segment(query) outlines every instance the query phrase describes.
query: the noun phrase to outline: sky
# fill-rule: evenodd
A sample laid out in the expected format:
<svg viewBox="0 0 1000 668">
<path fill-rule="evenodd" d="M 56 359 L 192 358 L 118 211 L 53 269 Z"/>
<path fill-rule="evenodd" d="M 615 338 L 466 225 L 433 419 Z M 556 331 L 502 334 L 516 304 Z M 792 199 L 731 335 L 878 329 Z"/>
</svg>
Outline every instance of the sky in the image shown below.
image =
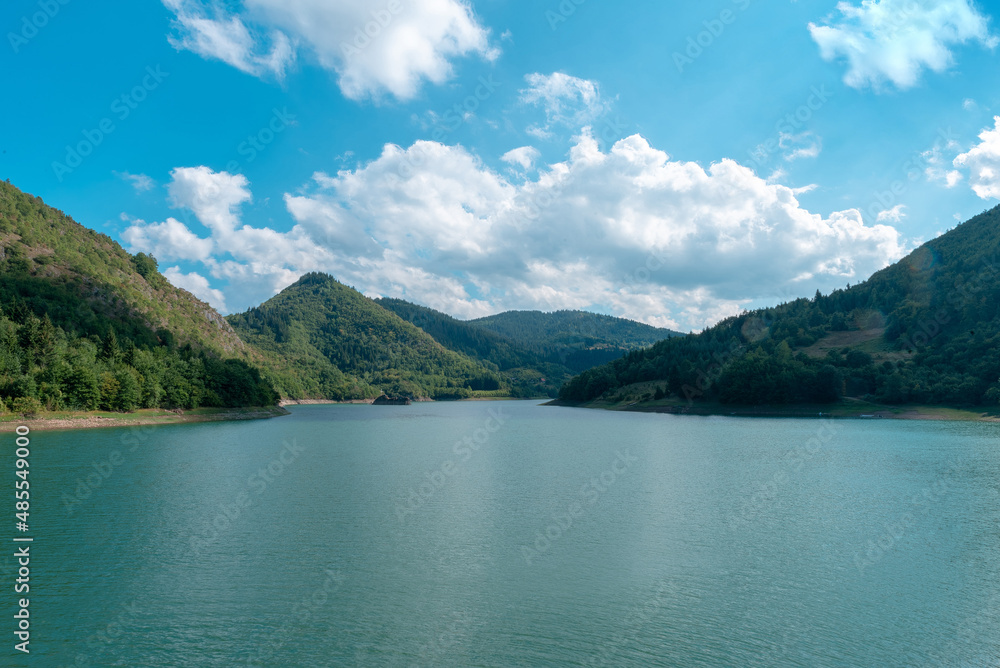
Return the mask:
<svg viewBox="0 0 1000 668">
<path fill-rule="evenodd" d="M 5 95 L 0 108 L 0 176 L 135 252 L 153 253 L 165 277 L 226 313 L 240 312 L 265 301 L 308 271 L 324 271 L 370 296 L 398 297 L 466 319 L 513 309 L 583 309 L 694 332 L 736 313 L 854 284 L 1000 200 L 1000 32 L 993 6 L 968 0 L 738 0 L 607 2 L 596 0 L 170 0 L 125 3 L 96 0 L 7 0 L 0 11 L 0 67 Z"/>
</svg>

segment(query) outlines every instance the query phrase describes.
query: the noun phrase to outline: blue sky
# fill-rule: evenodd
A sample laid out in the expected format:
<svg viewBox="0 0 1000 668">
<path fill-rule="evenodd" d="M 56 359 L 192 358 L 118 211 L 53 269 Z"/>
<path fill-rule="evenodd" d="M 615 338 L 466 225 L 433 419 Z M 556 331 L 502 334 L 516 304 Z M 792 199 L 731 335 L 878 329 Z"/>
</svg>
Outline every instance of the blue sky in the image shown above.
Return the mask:
<svg viewBox="0 0 1000 668">
<path fill-rule="evenodd" d="M 14 0 L 0 9 L 0 62 L 5 81 L 0 176 L 136 251 L 153 252 L 168 279 L 227 312 L 241 311 L 272 296 L 307 271 L 324 270 L 368 294 L 401 297 L 465 318 L 511 309 L 583 308 L 686 330 L 699 329 L 740 310 L 852 284 L 1000 199 L 1000 96 L 996 22 L 989 5 L 962 0 L 638 2 L 628 6 L 592 0 L 521 2 L 494 0 L 271 0 L 114 3 L 73 0 Z"/>
</svg>

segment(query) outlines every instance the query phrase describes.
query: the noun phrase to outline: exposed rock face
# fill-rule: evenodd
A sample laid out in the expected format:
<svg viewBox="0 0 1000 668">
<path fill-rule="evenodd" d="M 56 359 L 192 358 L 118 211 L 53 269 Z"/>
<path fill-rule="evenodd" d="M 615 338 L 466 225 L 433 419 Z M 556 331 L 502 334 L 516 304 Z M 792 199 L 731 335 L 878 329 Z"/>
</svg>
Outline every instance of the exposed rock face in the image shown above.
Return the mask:
<svg viewBox="0 0 1000 668">
<path fill-rule="evenodd" d="M 408 397 L 390 397 L 384 394 L 374 400 L 373 405 L 410 405 L 411 401 Z"/>
</svg>

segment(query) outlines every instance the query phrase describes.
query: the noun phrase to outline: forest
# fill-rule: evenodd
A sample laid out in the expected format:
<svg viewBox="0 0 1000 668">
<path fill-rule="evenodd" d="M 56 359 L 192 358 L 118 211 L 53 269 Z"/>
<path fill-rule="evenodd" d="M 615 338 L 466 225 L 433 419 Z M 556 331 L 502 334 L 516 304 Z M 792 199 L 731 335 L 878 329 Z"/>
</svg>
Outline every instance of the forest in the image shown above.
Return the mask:
<svg viewBox="0 0 1000 668">
<path fill-rule="evenodd" d="M 831 403 L 843 397 L 857 397 L 889 404 L 925 403 L 958 406 L 996 406 L 1000 400 L 1000 207 L 987 211 L 915 250 L 912 254 L 857 285 L 728 318 L 701 333 L 667 340 L 576 376 L 559 391 L 562 400 L 580 402 L 619 396 L 630 384 L 659 382 L 656 399 L 671 396 L 689 401 L 713 400 L 728 404 Z"/>
<path fill-rule="evenodd" d="M 446 348 L 425 332 L 353 289 L 322 273 L 309 273 L 268 301 L 243 313 L 228 316 L 228 321 L 248 343 L 276 359 L 282 372 L 277 382 L 288 395 L 318 393 L 333 399 L 359 399 L 376 397 L 383 393 L 411 398 L 460 399 L 475 396 L 510 396 L 510 385 L 494 367 L 488 367 L 461 353 Z M 283 384 L 297 382 L 295 387 Z"/>
<path fill-rule="evenodd" d="M 91 321 L 89 329 L 105 328 L 103 336 L 65 321 L 56 326 L 47 312 L 40 316 L 16 292 L 17 281 L 11 281 L 8 274 L 0 274 L 0 292 L 3 308 L 0 318 L 0 410 L 29 415 L 45 410 L 98 410 L 128 412 L 141 408 L 179 408 L 257 406 L 273 405 L 279 398 L 273 386 L 262 378 L 259 371 L 241 360 L 220 358 L 206 351 L 195 351 L 189 344 L 178 348 L 166 330 L 154 344 L 145 336 L 136 336 L 126 329 L 119 337 L 114 322 Z"/>
<path fill-rule="evenodd" d="M 168 284 L 151 254 L 130 254 L 109 237 L 84 227 L 40 200 L 0 181 L 0 411 L 28 414 L 42 410 L 114 410 L 272 405 L 282 398 L 371 399 L 384 393 L 412 398 L 446 399 L 554 396 L 573 403 L 631 398 L 635 387 L 644 387 L 640 400 L 674 399 L 746 405 L 803 403 L 828 404 L 849 396 L 888 404 L 920 403 L 959 406 L 997 406 L 1000 399 L 1000 207 L 987 211 L 933 240 L 860 284 L 731 317 L 699 333 L 686 335 L 619 318 L 576 311 L 512 311 L 467 322 L 399 299 L 374 300 L 322 273 L 309 273 L 264 304 L 225 318 L 187 292 Z"/>
<path fill-rule="evenodd" d="M 190 295 L 171 286 L 159 272 L 155 258 L 145 254 L 131 255 L 108 237 L 88 229 L 7 183 L 0 182 L 0 411 L 29 415 L 40 410 L 105 410 L 126 412 L 140 408 L 190 408 L 274 405 L 280 397 L 273 386 L 252 363 L 250 356 L 232 329 L 220 329 L 221 318 Z"/>
</svg>

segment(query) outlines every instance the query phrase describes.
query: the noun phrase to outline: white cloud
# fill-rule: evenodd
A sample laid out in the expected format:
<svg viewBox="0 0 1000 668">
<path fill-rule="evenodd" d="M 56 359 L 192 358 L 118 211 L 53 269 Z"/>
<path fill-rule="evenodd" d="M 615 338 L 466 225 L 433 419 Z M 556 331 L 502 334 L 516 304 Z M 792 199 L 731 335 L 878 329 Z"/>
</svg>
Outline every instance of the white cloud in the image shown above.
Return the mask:
<svg viewBox="0 0 1000 668">
<path fill-rule="evenodd" d="M 920 154 L 926 165 L 924 172 L 929 182 L 940 184 L 949 189 L 954 187 L 964 179 L 963 175 L 957 170 L 949 169 L 950 165 L 948 160 L 944 156 L 945 149 L 954 154 L 958 153 L 959 144 L 950 138 L 943 146 L 940 140 L 930 149 Z"/>
<path fill-rule="evenodd" d="M 171 37 L 171 43 L 209 58 L 216 58 L 257 77 L 272 74 L 280 79 L 300 48 L 307 50 L 321 67 L 336 72 L 341 90 L 350 99 L 378 98 L 386 92 L 402 100 L 414 98 L 425 80 L 439 85 L 453 76 L 452 59 L 475 54 L 492 61 L 500 54 L 489 42 L 489 32 L 477 22 L 470 6 L 461 0 L 389 0 L 383 4 L 364 0 L 244 0 L 240 13 L 228 14 L 215 5 L 211 13 L 205 6 L 206 0 L 162 0 L 176 14 L 179 37 Z"/>
<path fill-rule="evenodd" d="M 992 50 L 998 42 L 988 31 L 988 18 L 980 14 L 968 0 L 863 0 L 859 6 L 843 1 L 838 3 L 839 19 L 829 19 L 826 25 L 808 24 L 811 35 L 819 47 L 821 57 L 829 61 L 842 57 L 847 60 L 846 84 L 858 89 L 870 86 L 878 90 L 888 81 L 901 90 L 916 86 L 924 68 L 940 73 L 952 65 L 954 58 L 950 47 L 975 40 Z"/>
<path fill-rule="evenodd" d="M 557 126 L 564 126 L 576 131 L 592 122 L 607 110 L 607 104 L 602 97 L 597 83 L 558 72 L 548 75 L 535 73 L 524 76 L 528 87 L 519 91 L 521 102 L 542 108 L 547 116 L 544 126 L 533 126 L 528 128 L 527 132 L 541 139 L 549 139 L 553 137 L 551 130 Z"/>
<path fill-rule="evenodd" d="M 227 304 L 241 309 L 266 299 L 307 271 L 324 270 L 365 293 L 400 297 L 465 318 L 516 308 L 598 310 L 680 329 L 698 329 L 737 312 L 752 300 L 771 294 L 809 294 L 859 280 L 901 256 L 905 250 L 898 231 L 887 225 L 865 226 L 858 210 L 838 211 L 825 218 L 801 208 L 794 190 L 759 178 L 750 169 L 726 159 L 707 168 L 672 159 L 637 135 L 620 140 L 604 152 L 587 130 L 573 141 L 566 161 L 542 167 L 525 181 L 509 181 L 463 147 L 420 141 L 406 149 L 388 144 L 378 159 L 334 175 L 316 173 L 311 184 L 284 198 L 295 225 L 288 233 L 242 225 L 240 208 L 252 198 L 245 178 L 200 167 L 174 170 L 169 188 L 174 205 L 190 208 L 209 231 L 215 254 L 201 262 L 210 276 L 223 283 Z M 169 221 L 153 226 L 137 221 L 125 236 L 149 244 L 184 238 L 186 232 Z M 211 289 L 184 273 L 187 289 Z"/>
<path fill-rule="evenodd" d="M 978 110 L 978 105 L 975 100 L 970 98 L 966 98 L 963 102 L 963 109 L 967 111 L 974 111 Z"/>
<path fill-rule="evenodd" d="M 227 312 L 224 294 L 220 290 L 211 288 L 207 279 L 196 272 L 184 274 L 178 266 L 167 268 L 163 273 L 169 282 L 177 287 L 188 291 L 201 300 L 206 302 L 218 311 L 223 313 Z"/>
<path fill-rule="evenodd" d="M 522 170 L 528 171 L 533 167 L 535 162 L 540 156 L 540 152 L 532 146 L 524 146 L 509 151 L 501 156 L 501 160 L 510 164 L 520 166 Z"/>
<path fill-rule="evenodd" d="M 751 170 L 727 159 L 706 170 L 696 164 L 674 161 L 637 135 L 617 142 L 609 152 L 601 152 L 591 135 L 579 136 L 566 161 L 541 170 L 536 179 L 517 185 L 494 173 L 463 148 L 422 141 L 407 149 L 389 145 L 378 159 L 353 171 L 317 176 L 315 191 L 285 197 L 290 212 L 302 228 L 332 253 L 331 272 L 367 292 L 402 297 L 462 316 L 474 316 L 510 308 L 595 308 L 669 326 L 699 328 L 733 312 L 758 295 L 783 289 L 808 292 L 843 285 L 845 280 L 860 280 L 903 254 L 899 233 L 884 225 L 865 227 L 857 210 L 838 212 L 825 219 L 801 208 L 792 189 L 760 180 Z"/>
<path fill-rule="evenodd" d="M 889 221 L 898 223 L 907 216 L 904 210 L 906 205 L 899 204 L 890 209 L 879 212 L 877 216 L 877 222 Z"/>
<path fill-rule="evenodd" d="M 153 180 L 148 176 L 144 174 L 132 174 L 127 171 L 121 172 L 113 171 L 113 174 L 124 181 L 130 183 L 137 192 L 141 192 L 151 190 L 155 184 Z"/>
<path fill-rule="evenodd" d="M 970 172 L 970 184 L 976 195 L 983 199 L 1000 199 L 1000 115 L 994 118 L 994 129 L 984 129 L 979 135 L 980 143 L 972 148 L 967 152 L 957 156 L 954 161 L 954 166 L 967 168 Z"/>
<path fill-rule="evenodd" d="M 184 224 L 173 218 L 168 218 L 165 222 L 148 224 L 141 220 L 136 220 L 122 233 L 122 237 L 134 252 L 144 252 L 153 254 L 158 260 L 174 261 L 178 260 L 207 261 L 213 252 L 214 244 L 210 239 L 201 239 L 187 228 Z"/>
<path fill-rule="evenodd" d="M 150 252 L 160 259 L 201 262 L 212 277 L 226 282 L 230 304 L 238 302 L 244 305 L 268 298 L 296 280 L 302 273 L 328 266 L 327 253 L 297 227 L 287 232 L 278 232 L 269 228 L 254 228 L 241 222 L 241 207 L 253 199 L 245 176 L 219 172 L 201 166 L 192 168 L 178 168 L 171 171 L 172 180 L 168 187 L 171 204 L 176 208 L 191 211 L 208 232 L 208 237 L 202 237 L 178 220 L 170 218 L 161 223 L 148 223 L 136 219 L 121 235 L 132 252 Z M 191 286 L 198 287 L 201 283 L 190 283 L 196 279 L 184 278 L 188 283 L 181 286 L 200 296 Z"/>
<path fill-rule="evenodd" d="M 818 157 L 822 149 L 822 139 L 813 132 L 807 131 L 799 134 L 795 134 L 782 132 L 779 135 L 779 147 L 785 151 L 783 158 L 788 161 L 793 161 L 800 158 L 813 158 Z"/>
<path fill-rule="evenodd" d="M 774 170 L 771 174 L 766 177 L 765 181 L 768 183 L 779 183 L 789 175 L 785 169 L 779 167 Z"/>
<path fill-rule="evenodd" d="M 202 224 L 212 230 L 214 234 L 224 240 L 232 235 L 239 222 L 238 210 L 241 205 L 252 200 L 248 179 L 241 174 L 232 175 L 226 172 L 215 172 L 204 166 L 189 168 L 176 168 L 171 172 L 172 180 L 168 187 L 171 204 L 176 208 L 184 208 L 193 212 Z"/>
<path fill-rule="evenodd" d="M 220 60 L 244 72 L 258 77 L 273 76 L 279 80 L 283 79 L 287 69 L 295 60 L 294 48 L 289 38 L 282 32 L 275 30 L 270 31 L 267 40 L 250 29 L 239 16 L 227 15 L 221 7 L 215 6 L 210 10 L 198 0 L 163 0 L 165 6 L 175 14 L 174 27 L 180 36 L 168 36 L 169 43 L 178 50 L 189 50 L 205 58 Z"/>
</svg>

